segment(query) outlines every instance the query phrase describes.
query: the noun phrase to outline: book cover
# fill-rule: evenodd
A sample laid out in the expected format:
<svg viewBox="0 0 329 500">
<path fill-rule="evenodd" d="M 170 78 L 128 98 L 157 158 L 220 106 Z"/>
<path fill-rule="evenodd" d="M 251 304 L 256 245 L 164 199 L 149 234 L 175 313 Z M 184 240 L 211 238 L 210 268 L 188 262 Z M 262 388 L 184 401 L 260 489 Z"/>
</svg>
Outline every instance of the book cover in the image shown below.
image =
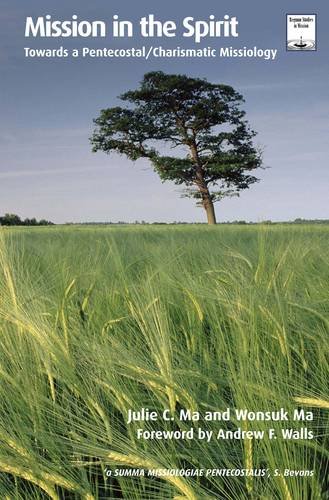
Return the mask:
<svg viewBox="0 0 329 500">
<path fill-rule="evenodd" d="M 146 500 L 213 500 L 217 499 L 292 500 L 329 499 L 328 464 L 329 213 L 328 134 L 328 6 L 319 0 L 281 3 L 251 2 L 134 2 L 123 0 L 84 2 L 3 0 L 0 16 L 0 451 L 0 498 L 8 500 L 94 500 L 109 499 Z"/>
</svg>

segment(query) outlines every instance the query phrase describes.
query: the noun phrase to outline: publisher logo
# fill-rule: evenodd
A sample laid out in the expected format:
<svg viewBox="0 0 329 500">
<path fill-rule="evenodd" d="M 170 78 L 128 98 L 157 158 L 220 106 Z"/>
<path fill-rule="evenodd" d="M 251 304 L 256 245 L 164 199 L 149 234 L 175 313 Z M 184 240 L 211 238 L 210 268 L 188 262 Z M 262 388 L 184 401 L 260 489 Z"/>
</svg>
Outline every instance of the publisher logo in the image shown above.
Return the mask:
<svg viewBox="0 0 329 500">
<path fill-rule="evenodd" d="M 287 26 L 286 35 L 286 47 L 287 51 L 314 51 L 317 49 L 316 30 L 316 14 L 287 14 L 286 17 Z"/>
</svg>

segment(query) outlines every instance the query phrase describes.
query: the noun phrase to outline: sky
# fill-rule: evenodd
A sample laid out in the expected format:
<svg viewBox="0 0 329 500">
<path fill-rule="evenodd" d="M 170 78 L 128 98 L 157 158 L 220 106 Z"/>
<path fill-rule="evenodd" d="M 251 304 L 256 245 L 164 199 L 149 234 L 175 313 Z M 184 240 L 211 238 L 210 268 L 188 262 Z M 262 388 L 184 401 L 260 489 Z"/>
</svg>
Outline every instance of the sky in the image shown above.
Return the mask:
<svg viewBox="0 0 329 500">
<path fill-rule="evenodd" d="M 91 152 L 89 140 L 93 130 L 93 120 L 103 108 L 119 105 L 118 95 L 127 90 L 136 88 L 146 72 L 158 70 L 206 78 L 212 82 L 230 84 L 245 97 L 246 116 L 252 128 L 258 132 L 254 142 L 263 149 L 264 169 L 257 174 L 261 181 L 241 193 L 240 197 L 226 199 L 215 205 L 219 221 L 245 220 L 249 221 L 329 218 L 328 126 L 329 122 L 329 37 L 328 33 L 329 5 L 321 0 L 274 2 L 235 0 L 216 2 L 210 0 L 161 2 L 121 0 L 84 2 L 57 0 L 2 0 L 0 25 L 0 213 L 16 213 L 23 217 L 45 218 L 57 223 L 88 221 L 205 221 L 203 210 L 194 206 L 194 200 L 182 198 L 180 188 L 170 183 L 162 184 L 146 159 L 133 163 L 123 157 Z M 111 21 L 113 14 L 136 23 L 142 17 L 151 13 L 161 20 L 175 20 L 178 26 L 186 15 L 205 20 L 212 14 L 221 19 L 225 14 L 238 17 L 240 37 L 232 39 L 208 39 L 199 45 L 217 48 L 221 46 L 272 48 L 279 50 L 275 61 L 256 59 L 115 59 L 30 59 L 24 57 L 24 47 L 40 48 L 75 47 L 136 47 L 153 44 L 168 47 L 194 47 L 192 41 L 178 35 L 175 39 L 144 40 L 136 33 L 131 39 L 25 39 L 24 34 L 26 16 L 44 16 L 49 14 L 55 19 L 69 19 L 76 13 L 79 19 Z M 286 13 L 306 14 L 317 13 L 318 50 L 307 52 L 285 52 Z"/>
</svg>

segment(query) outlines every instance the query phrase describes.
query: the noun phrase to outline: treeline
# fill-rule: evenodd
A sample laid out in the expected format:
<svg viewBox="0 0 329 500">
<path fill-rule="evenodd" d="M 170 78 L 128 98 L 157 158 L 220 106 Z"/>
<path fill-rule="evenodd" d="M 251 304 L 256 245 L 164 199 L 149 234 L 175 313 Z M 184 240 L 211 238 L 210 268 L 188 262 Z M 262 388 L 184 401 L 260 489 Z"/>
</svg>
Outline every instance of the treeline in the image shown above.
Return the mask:
<svg viewBox="0 0 329 500">
<path fill-rule="evenodd" d="M 256 225 L 263 224 L 267 225 L 288 224 L 329 224 L 329 219 L 306 219 L 298 218 L 292 221 L 276 221 L 266 220 L 255 222 L 242 220 L 228 221 L 217 223 L 223 225 Z M 206 223 L 200 222 L 187 222 L 183 221 L 165 222 L 156 221 L 152 222 L 141 221 L 130 222 L 123 221 L 113 222 L 110 221 L 106 222 L 67 222 L 66 225 L 203 225 Z M 45 226 L 54 225 L 54 223 L 45 219 L 38 220 L 35 218 L 28 218 L 22 219 L 16 214 L 7 214 L 0 216 L 0 226 Z"/>
<path fill-rule="evenodd" d="M 329 224 L 329 219 L 306 219 L 298 218 L 292 221 L 277 221 L 265 220 L 257 222 L 241 220 L 228 221 L 218 222 L 217 225 L 271 225 L 294 224 Z M 155 222 L 137 221 L 132 222 L 122 221 L 114 222 L 110 221 L 90 222 L 67 222 L 66 225 L 203 225 L 207 223 L 202 222 L 189 222 L 181 221 L 167 222 L 153 221 Z"/>
<path fill-rule="evenodd" d="M 329 219 L 307 219 L 297 218 L 297 219 L 290 221 L 279 221 L 265 220 L 257 222 L 248 221 L 242 220 L 238 220 L 230 222 L 230 221 L 226 222 L 222 222 L 221 224 L 242 225 L 257 225 L 261 224 L 270 225 L 295 224 L 329 224 Z"/>
<path fill-rule="evenodd" d="M 21 219 L 18 215 L 14 214 L 8 214 L 8 213 L 3 216 L 0 216 L 0 225 L 5 226 L 47 226 L 52 225 L 54 224 L 50 221 L 44 219 L 38 220 L 35 218 L 29 218 Z"/>
</svg>

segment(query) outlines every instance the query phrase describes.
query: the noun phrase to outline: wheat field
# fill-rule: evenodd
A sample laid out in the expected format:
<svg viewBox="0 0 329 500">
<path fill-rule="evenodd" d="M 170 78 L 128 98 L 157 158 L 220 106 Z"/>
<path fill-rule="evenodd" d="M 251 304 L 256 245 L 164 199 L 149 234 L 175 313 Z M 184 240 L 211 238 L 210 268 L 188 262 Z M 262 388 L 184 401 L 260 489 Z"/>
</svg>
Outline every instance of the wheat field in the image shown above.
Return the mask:
<svg viewBox="0 0 329 500">
<path fill-rule="evenodd" d="M 328 498 L 328 439 L 329 225 L 191 226 L 63 226 L 44 228 L 0 228 L 0 389 L 2 402 L 0 420 L 0 499 L 99 499 L 124 498 L 130 500 L 165 499 L 280 499 L 302 500 Z M 136 438 L 136 428 L 159 429 L 158 422 L 126 424 L 128 410 L 143 407 L 161 411 L 169 407 L 175 420 L 163 424 L 169 429 L 189 429 L 193 423 L 180 421 L 177 416 L 179 409 L 220 411 L 229 408 L 247 408 L 251 410 L 306 408 L 313 411 L 314 420 L 306 425 L 315 433 L 313 440 L 218 440 L 210 441 L 140 440 Z M 218 468 L 315 470 L 313 476 L 297 477 L 276 476 L 266 477 L 109 477 L 106 472 L 115 468 L 148 470 L 156 468 Z M 268 422 L 257 422 L 252 428 L 268 429 Z M 235 430 L 236 422 L 226 422 L 222 427 Z M 218 427 L 218 422 L 203 423 L 210 429 Z M 271 427 L 280 428 L 281 422 L 271 422 Z"/>
</svg>

